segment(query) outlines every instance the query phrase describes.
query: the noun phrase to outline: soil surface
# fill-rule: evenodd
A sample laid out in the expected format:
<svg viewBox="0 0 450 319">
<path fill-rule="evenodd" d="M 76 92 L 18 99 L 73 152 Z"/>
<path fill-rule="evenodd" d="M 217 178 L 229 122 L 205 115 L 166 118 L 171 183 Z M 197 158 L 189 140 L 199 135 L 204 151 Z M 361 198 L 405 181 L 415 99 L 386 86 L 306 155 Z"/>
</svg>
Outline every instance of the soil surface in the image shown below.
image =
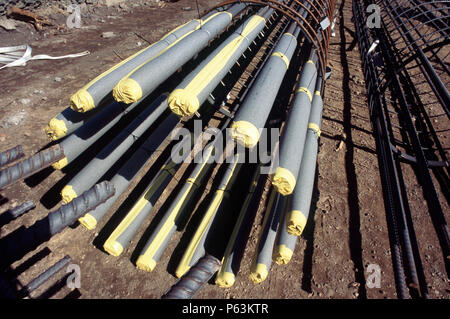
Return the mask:
<svg viewBox="0 0 450 319">
<path fill-rule="evenodd" d="M 236 283 L 232 288 L 224 289 L 208 283 L 195 298 L 396 298 L 396 294 L 384 204 L 375 146 L 367 104 L 363 73 L 352 20 L 351 0 L 336 1 L 339 14 L 336 23 L 336 36 L 331 39 L 328 63 L 333 73 L 326 85 L 322 132 L 318 160 L 316 185 L 311 214 L 303 235 L 299 238 L 293 258 L 287 265 L 272 265 L 268 278 L 262 284 L 254 285 L 248 277 L 262 222 L 267 194 L 263 196 L 255 221 L 251 230 Z M 67 106 L 71 94 L 99 74 L 147 45 L 156 41 L 172 29 L 198 16 L 195 0 L 182 0 L 175 2 L 136 1 L 134 5 L 94 6 L 83 7 L 82 28 L 70 29 L 64 26 L 68 13 L 60 8 L 52 7 L 42 8 L 39 12 L 55 23 L 38 31 L 30 23 L 18 22 L 15 30 L 7 31 L 0 28 L 0 42 L 5 46 L 28 44 L 33 48 L 33 54 L 63 55 L 90 50 L 90 55 L 74 59 L 29 61 L 26 66 L 2 69 L 0 99 L 0 149 L 5 150 L 21 143 L 27 156 L 33 154 L 49 144 L 44 129 L 48 121 Z M 159 153 L 154 155 L 141 174 L 121 197 L 95 231 L 90 231 L 79 225 L 67 228 L 11 266 L 4 275 L 15 282 L 18 290 L 65 255 L 69 255 L 81 270 L 81 287 L 74 291 L 52 280 L 31 294 L 31 298 L 61 298 L 65 297 L 98 298 L 159 298 L 175 283 L 174 268 L 178 262 L 183 241 L 183 232 L 177 232 L 154 271 L 149 273 L 137 269 L 132 261 L 136 245 L 184 173 L 180 170 L 155 207 L 155 211 L 121 257 L 113 257 L 102 251 L 100 239 L 105 236 L 105 226 L 136 186 L 142 191 L 147 172 L 156 160 Z M 15 184 L 0 192 L 0 213 L 30 199 L 38 205 L 34 210 L 0 228 L 0 239 L 22 226 L 28 227 L 60 206 L 58 194 L 77 169 L 59 171 L 47 169 L 32 178 Z M 428 214 L 413 217 L 420 223 L 418 236 L 426 242 L 421 251 L 431 298 L 450 298 L 449 285 L 436 236 L 426 234 L 435 234 Z M 371 274 L 367 267 L 374 263 L 381 271 L 381 288 L 368 288 L 366 278 Z M 199 0 L 201 13 L 220 2 L 213 0 Z M 111 38 L 100 36 L 105 32 L 114 32 Z M 420 197 L 412 197 L 420 205 L 424 205 Z M 211 186 L 211 180 L 202 197 L 206 196 Z"/>
</svg>

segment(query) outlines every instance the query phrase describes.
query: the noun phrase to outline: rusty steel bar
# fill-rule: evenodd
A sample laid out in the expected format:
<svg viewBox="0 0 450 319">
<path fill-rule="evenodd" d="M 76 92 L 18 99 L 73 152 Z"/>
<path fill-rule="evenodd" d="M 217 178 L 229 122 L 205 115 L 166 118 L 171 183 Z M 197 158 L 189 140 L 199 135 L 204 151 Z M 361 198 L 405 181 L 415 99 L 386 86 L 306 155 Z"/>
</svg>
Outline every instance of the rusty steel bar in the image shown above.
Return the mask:
<svg viewBox="0 0 450 319">
<path fill-rule="evenodd" d="M 15 147 L 7 150 L 1 153 L 0 154 L 0 167 L 2 167 L 17 160 L 25 155 L 24 153 L 21 145 L 18 145 Z"/>
<path fill-rule="evenodd" d="M 103 203 L 115 194 L 115 188 L 110 182 L 105 181 L 96 185 L 68 204 L 62 206 L 57 210 L 48 214 L 49 215 L 36 222 L 28 228 L 22 227 L 6 236 L 0 240 L 0 269 L 21 258 L 27 253 L 35 249 L 41 244 L 49 240 L 54 235 L 60 232 L 66 227 L 71 225 L 80 217 Z"/>
<path fill-rule="evenodd" d="M 23 179 L 34 174 L 39 171 L 64 158 L 64 151 L 60 145 L 55 145 L 38 153 L 12 166 L 0 171 L 0 189 L 2 189 L 21 179 Z"/>
<path fill-rule="evenodd" d="M 181 278 L 160 298 L 163 299 L 191 299 L 199 292 L 203 285 L 207 283 L 217 271 L 220 267 L 221 263 L 217 258 L 211 255 L 206 254 Z"/>
</svg>

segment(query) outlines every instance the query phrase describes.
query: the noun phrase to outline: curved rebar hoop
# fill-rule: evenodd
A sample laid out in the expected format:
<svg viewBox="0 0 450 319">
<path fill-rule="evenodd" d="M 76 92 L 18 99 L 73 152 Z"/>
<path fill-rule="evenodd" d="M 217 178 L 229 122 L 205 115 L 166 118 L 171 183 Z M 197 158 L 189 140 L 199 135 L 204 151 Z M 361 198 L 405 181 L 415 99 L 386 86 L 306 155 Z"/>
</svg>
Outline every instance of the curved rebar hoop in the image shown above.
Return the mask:
<svg viewBox="0 0 450 319">
<path fill-rule="evenodd" d="M 335 0 L 310 0 L 302 1 L 294 0 L 294 3 L 298 5 L 307 11 L 312 21 L 309 21 L 303 17 L 294 9 L 288 5 L 274 0 L 268 0 L 264 1 L 260 0 L 227 0 L 210 9 L 212 10 L 236 3 L 247 3 L 256 6 L 268 6 L 273 9 L 294 21 L 299 25 L 304 35 L 312 44 L 318 53 L 320 67 L 320 71 L 324 74 L 326 73 L 326 69 L 328 53 L 328 47 L 331 31 L 329 28 L 326 30 L 321 30 L 323 36 L 319 37 L 320 23 L 322 19 L 327 18 L 331 21 L 334 10 Z M 311 8 L 305 7 L 305 2 L 309 3 Z M 312 14 L 314 10 L 317 14 Z"/>
</svg>

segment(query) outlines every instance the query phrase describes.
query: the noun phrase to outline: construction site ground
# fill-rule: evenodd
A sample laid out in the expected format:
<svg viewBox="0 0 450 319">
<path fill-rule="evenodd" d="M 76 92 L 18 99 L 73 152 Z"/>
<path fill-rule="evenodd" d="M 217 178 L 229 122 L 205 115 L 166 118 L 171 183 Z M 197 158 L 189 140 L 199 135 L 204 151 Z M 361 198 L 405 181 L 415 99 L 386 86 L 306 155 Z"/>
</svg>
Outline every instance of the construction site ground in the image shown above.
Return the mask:
<svg viewBox="0 0 450 319">
<path fill-rule="evenodd" d="M 338 15 L 335 28 L 336 36 L 331 39 L 328 64 L 333 72 L 326 85 L 322 130 L 317 170 L 317 184 L 308 225 L 299 239 L 291 262 L 286 265 L 273 264 L 267 279 L 259 285 L 254 285 L 248 277 L 264 213 L 264 197 L 252 228 L 235 285 L 225 290 L 209 282 L 195 298 L 264 298 L 287 299 L 320 298 L 396 298 L 396 293 L 383 197 L 375 145 L 367 104 L 365 85 L 352 17 L 351 0 L 337 1 Z M 196 2 L 192 0 L 173 2 L 136 1 L 136 6 L 128 2 L 120 6 L 83 7 L 82 28 L 70 29 L 64 26 L 68 13 L 53 6 L 40 12 L 56 23 L 37 31 L 30 23 L 20 22 L 13 31 L 0 30 L 0 42 L 2 46 L 29 44 L 33 49 L 33 54 L 65 55 L 89 50 L 89 55 L 74 59 L 30 61 L 24 66 L 0 70 L 0 149 L 4 150 L 20 144 L 28 156 L 47 146 L 49 142 L 44 129 L 50 119 L 68 106 L 70 95 L 96 76 L 188 20 L 198 17 Z M 70 255 L 74 263 L 81 267 L 81 286 L 78 290 L 80 298 L 160 298 L 175 282 L 174 269 L 181 256 L 182 245 L 186 240 L 182 232 L 177 232 L 155 270 L 149 273 L 137 269 L 131 260 L 137 244 L 158 211 L 147 220 L 134 240 L 121 257 L 113 257 L 102 251 L 100 239 L 105 236 L 104 226 L 151 166 L 152 160 L 95 231 L 90 231 L 79 225 L 67 228 L 11 266 L 6 275 L 15 282 L 19 289 L 65 255 Z M 0 228 L 0 239 L 22 226 L 29 226 L 60 206 L 59 193 L 76 170 L 58 171 L 49 168 L 29 179 L 17 183 L 0 192 L 0 213 L 26 200 L 32 199 L 37 205 L 34 210 Z M 418 207 L 413 215 L 430 296 L 434 298 L 449 298 L 450 290 L 437 238 L 425 205 L 420 194 L 410 193 L 411 207 Z M 378 265 L 381 272 L 381 287 L 377 288 L 366 287 L 367 267 L 372 264 Z M 213 0 L 199 0 L 200 12 L 219 3 Z M 50 282 L 33 293 L 31 298 L 41 297 L 55 282 Z M 70 288 L 64 287 L 49 297 L 62 298 L 70 293 Z M 114 37 L 102 37 L 102 32 L 114 32 Z M 170 195 L 174 182 L 163 194 Z M 165 201 L 157 201 L 156 210 L 163 205 Z"/>
</svg>

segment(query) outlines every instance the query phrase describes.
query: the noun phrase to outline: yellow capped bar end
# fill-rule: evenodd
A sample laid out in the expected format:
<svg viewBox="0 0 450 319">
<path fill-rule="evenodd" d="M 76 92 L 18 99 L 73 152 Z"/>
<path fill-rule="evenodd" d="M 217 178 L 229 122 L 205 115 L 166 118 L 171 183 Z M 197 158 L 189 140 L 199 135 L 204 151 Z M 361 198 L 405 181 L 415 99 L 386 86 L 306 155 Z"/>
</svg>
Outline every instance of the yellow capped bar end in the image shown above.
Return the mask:
<svg viewBox="0 0 450 319">
<path fill-rule="evenodd" d="M 104 244 L 103 247 L 107 253 L 108 252 L 111 255 L 117 257 L 121 255 L 123 251 L 123 247 L 119 242 L 112 240 L 108 239 Z"/>
<path fill-rule="evenodd" d="M 200 108 L 199 101 L 196 95 L 191 93 L 189 90 L 183 89 L 176 89 L 169 95 L 168 100 L 168 104 L 171 111 L 181 117 L 186 116 L 190 116 L 194 115 L 197 110 Z"/>
<path fill-rule="evenodd" d="M 300 236 L 301 235 L 306 224 L 307 220 L 305 216 L 302 212 L 297 210 L 292 210 L 288 215 L 286 219 L 286 223 L 287 231 L 290 235 L 296 236 Z"/>
<path fill-rule="evenodd" d="M 52 164 L 52 166 L 55 170 L 56 169 L 60 170 L 69 164 L 68 163 L 67 157 L 64 157 L 64 158 Z"/>
<path fill-rule="evenodd" d="M 146 255 L 140 255 L 136 263 L 136 267 L 139 269 L 149 272 L 153 271 L 156 266 L 156 261 L 151 258 L 150 256 Z"/>
<path fill-rule="evenodd" d="M 45 127 L 46 135 L 53 141 L 57 140 L 65 136 L 67 132 L 67 127 L 64 121 L 56 118 L 52 118 L 46 128 Z"/>
<path fill-rule="evenodd" d="M 87 90 L 83 89 L 82 89 L 77 92 L 71 96 L 70 101 L 70 106 L 72 110 L 83 113 L 93 109 L 96 107 L 93 99 L 91 95 Z"/>
<path fill-rule="evenodd" d="M 93 216 L 88 213 L 86 215 L 80 218 L 79 217 L 79 222 L 85 227 L 90 230 L 96 229 L 95 228 L 97 224 L 97 220 Z"/>
<path fill-rule="evenodd" d="M 175 274 L 177 278 L 180 278 L 189 271 L 190 267 L 190 266 L 182 264 L 180 264 L 176 270 Z"/>
<path fill-rule="evenodd" d="M 294 175 L 287 169 L 280 167 L 278 167 L 273 177 L 273 179 L 272 184 L 275 188 L 281 195 L 286 196 L 292 194 L 296 184 L 296 179 Z"/>
<path fill-rule="evenodd" d="M 118 82 L 118 83 L 114 88 L 112 92 L 113 97 L 116 101 L 126 103 L 124 104 L 129 104 L 137 101 L 141 98 L 143 94 L 142 89 L 138 82 L 130 78 L 124 78 Z"/>
<path fill-rule="evenodd" d="M 69 203 L 70 202 L 75 198 L 78 196 L 71 185 L 67 185 L 62 189 L 61 193 L 62 199 L 65 204 Z"/>
<path fill-rule="evenodd" d="M 258 284 L 262 282 L 266 279 L 268 275 L 268 271 L 266 265 L 264 264 L 259 263 L 252 267 L 252 271 L 249 276 L 250 280 L 255 284 Z"/>
<path fill-rule="evenodd" d="M 235 276 L 233 273 L 229 272 L 222 272 L 224 273 L 219 272 L 216 278 L 215 283 L 218 286 L 222 288 L 227 288 L 232 287 L 235 281 Z"/>
<path fill-rule="evenodd" d="M 243 145 L 248 148 L 253 148 L 259 142 L 260 134 L 258 128 L 251 123 L 247 121 L 238 121 L 232 123 L 231 128 L 231 134 L 234 139 Z"/>
<path fill-rule="evenodd" d="M 274 253 L 274 259 L 276 263 L 280 265 L 284 265 L 288 263 L 291 259 L 293 254 L 293 251 L 284 245 L 280 245 L 276 247 L 276 249 Z"/>
</svg>

